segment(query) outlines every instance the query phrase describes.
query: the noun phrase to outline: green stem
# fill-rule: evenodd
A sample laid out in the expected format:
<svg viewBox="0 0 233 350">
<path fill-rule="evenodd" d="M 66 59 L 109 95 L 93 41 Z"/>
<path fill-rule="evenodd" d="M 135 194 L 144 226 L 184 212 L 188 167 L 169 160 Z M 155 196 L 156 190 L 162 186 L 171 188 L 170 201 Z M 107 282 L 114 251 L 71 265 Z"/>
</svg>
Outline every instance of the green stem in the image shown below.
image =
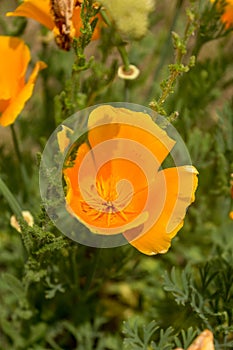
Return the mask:
<svg viewBox="0 0 233 350">
<path fill-rule="evenodd" d="M 19 167 L 21 172 L 21 176 L 24 184 L 24 190 L 26 191 L 27 188 L 29 183 L 29 178 L 26 170 L 22 160 L 22 154 L 20 149 L 18 140 L 17 135 L 15 130 L 14 125 L 10 125 L 12 136 L 14 147 L 16 153 L 17 159 L 18 157 Z"/>
<path fill-rule="evenodd" d="M 121 57 L 124 67 L 124 69 L 126 72 L 130 70 L 129 65 L 130 67 L 130 64 L 127 52 L 125 48 L 125 45 L 122 39 L 118 33 L 115 33 L 116 38 L 117 42 L 120 42 L 116 46 Z M 107 16 L 105 11 L 104 10 L 100 10 L 101 15 L 104 21 L 109 27 L 111 26 L 111 22 L 109 20 L 108 16 Z"/>
<path fill-rule="evenodd" d="M 161 107 L 163 105 L 167 98 L 170 94 L 171 89 L 176 79 L 180 73 L 178 72 L 173 72 L 170 76 L 165 89 L 163 91 L 158 101 L 158 105 Z"/>
<path fill-rule="evenodd" d="M 159 62 L 154 73 L 153 80 L 155 82 L 156 82 L 164 65 L 167 60 L 168 55 L 170 54 L 171 48 L 171 44 L 172 40 L 171 38 L 171 34 L 175 27 L 177 21 L 179 17 L 183 1 L 182 0 L 178 0 L 177 2 L 176 9 L 171 25 L 169 29 L 169 33 L 162 48 Z M 150 99 L 152 99 L 155 93 L 155 89 L 152 89 L 152 91 L 150 95 Z"/>
<path fill-rule="evenodd" d="M 109 20 L 108 16 L 107 16 L 105 11 L 102 9 L 101 8 L 100 13 L 105 23 L 109 26 L 111 26 L 111 22 Z"/>
<path fill-rule="evenodd" d="M 74 246 L 74 248 L 71 254 L 71 258 L 72 274 L 72 282 L 74 286 L 76 292 L 80 291 L 79 290 L 79 278 L 78 274 L 76 257 L 77 253 L 77 246 Z"/>
<path fill-rule="evenodd" d="M 124 67 L 124 71 L 126 72 L 130 70 L 130 64 L 127 52 L 125 48 L 125 45 L 122 44 L 122 45 L 117 46 L 117 48 L 119 52 L 122 59 L 122 60 Z"/>
<path fill-rule="evenodd" d="M 172 71 L 167 81 L 166 87 L 162 90 L 162 93 L 158 101 L 158 106 L 161 107 L 162 107 L 169 95 L 170 95 L 172 86 L 173 86 L 177 78 L 180 74 L 182 72 L 178 71 Z M 181 47 L 177 47 L 176 50 L 176 64 L 181 64 L 184 57 L 186 53 L 186 50 L 182 50 L 184 49 Z M 184 34 L 183 42 L 186 46 L 189 38 L 189 31 L 191 23 L 190 19 L 187 23 Z"/>
<path fill-rule="evenodd" d="M 129 102 L 130 95 L 129 93 L 130 91 L 129 86 L 130 82 L 127 80 L 125 80 L 124 85 L 124 100 L 125 102 Z"/>
<path fill-rule="evenodd" d="M 97 269 L 97 268 L 99 261 L 102 249 L 103 248 L 98 248 L 98 249 L 92 263 L 92 267 L 93 267 L 91 274 L 89 275 L 87 280 L 86 285 L 83 292 L 84 299 L 86 299 L 88 298 L 88 294 L 90 290 L 92 282 L 95 276 Z"/>
<path fill-rule="evenodd" d="M 13 123 L 12 125 L 10 125 L 12 136 L 14 146 L 17 157 L 20 163 L 21 163 L 22 160 L 21 153 L 19 146 L 18 140 L 17 137 Z"/>
<path fill-rule="evenodd" d="M 3 181 L 0 176 L 0 191 L 7 201 L 13 212 L 16 216 L 17 217 L 22 217 L 22 210 L 19 204 L 12 193 L 7 186 L 4 181 Z"/>
</svg>

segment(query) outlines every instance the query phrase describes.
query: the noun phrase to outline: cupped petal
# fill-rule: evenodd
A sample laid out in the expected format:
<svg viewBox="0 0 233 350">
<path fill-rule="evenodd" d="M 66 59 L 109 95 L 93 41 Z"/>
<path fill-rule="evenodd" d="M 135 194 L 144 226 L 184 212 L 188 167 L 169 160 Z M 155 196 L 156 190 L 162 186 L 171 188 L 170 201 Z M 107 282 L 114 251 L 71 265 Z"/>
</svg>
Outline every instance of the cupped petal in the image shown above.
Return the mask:
<svg viewBox="0 0 233 350">
<path fill-rule="evenodd" d="M 177 232 L 176 227 L 184 220 L 186 213 L 187 209 L 191 203 L 193 203 L 195 199 L 195 192 L 197 188 L 198 184 L 198 172 L 196 168 L 192 166 L 184 166 L 180 167 L 174 168 L 164 170 L 165 175 L 167 183 L 171 183 L 173 181 L 178 181 L 178 190 L 176 194 L 175 190 L 172 195 L 172 191 L 168 193 L 169 197 L 173 195 L 174 201 L 176 197 L 175 205 L 172 210 L 172 215 L 171 215 L 167 225 L 166 230 L 170 237 L 173 238 Z M 167 213 L 163 212 L 164 218 L 165 219 Z M 168 213 L 171 206 L 166 208 Z M 175 173 L 175 168 L 176 170 L 177 173 Z"/>
<path fill-rule="evenodd" d="M 54 22 L 50 11 L 50 1 L 48 0 L 24 0 L 24 2 L 15 9 L 15 11 L 6 13 L 6 16 L 20 16 L 34 19 L 49 29 L 52 30 L 54 26 Z"/>
<path fill-rule="evenodd" d="M 109 170 L 110 174 L 109 174 L 115 181 L 116 185 L 121 183 L 127 185 L 127 183 L 130 183 L 132 191 L 134 196 L 137 195 L 139 196 L 142 191 L 145 190 L 144 196 L 147 191 L 149 184 L 146 176 L 142 168 L 139 167 L 136 163 L 129 159 L 118 158 L 110 160 Z M 118 189 L 118 195 L 126 194 L 123 187 Z M 105 182 L 108 179 L 106 178 Z M 117 192 L 117 187 L 116 190 Z"/>
<path fill-rule="evenodd" d="M 175 168 L 171 168 L 160 171 L 157 176 L 153 185 L 158 195 L 157 201 L 148 203 L 147 210 L 149 214 L 149 219 L 136 231 L 132 229 L 123 233 L 128 242 L 143 253 L 149 255 L 153 255 L 159 253 L 166 253 L 171 244 L 171 240 L 182 227 L 188 206 L 194 201 L 195 197 L 194 195 L 196 190 L 198 181 L 197 178 L 198 171 L 192 166 L 183 166 Z"/>
<path fill-rule="evenodd" d="M 9 103 L 11 99 L 15 97 L 24 85 L 24 81 L 26 72 L 30 58 L 30 52 L 24 41 L 18 38 L 7 36 L 0 36 L 0 112 L 3 112 Z"/>
<path fill-rule="evenodd" d="M 24 107 L 25 104 L 32 94 L 37 76 L 40 70 L 41 70 L 47 67 L 47 66 L 44 62 L 40 61 L 38 61 L 35 66 L 30 76 L 28 81 L 14 98 L 13 97 L 8 105 L 8 106 L 3 112 L 0 117 L 0 125 L 5 126 L 7 126 L 13 123 Z"/>
<path fill-rule="evenodd" d="M 144 229 L 145 223 L 135 228 L 130 228 L 129 230 L 125 231 L 124 236 L 129 242 L 129 243 L 142 253 L 147 255 L 151 255 L 162 254 L 167 252 L 171 245 L 171 238 L 165 232 L 162 228 L 155 225 L 142 236 L 136 240 L 130 241 L 129 238 L 132 234 L 140 236 L 141 232 L 145 230 Z M 180 225 L 177 231 L 183 226 L 181 225 Z"/>
<path fill-rule="evenodd" d="M 124 108 L 119 108 L 108 105 L 102 105 L 93 110 L 90 114 L 88 124 L 89 132 L 88 136 L 91 146 L 94 147 L 101 142 L 115 138 L 122 138 L 132 140 L 139 143 L 152 152 L 158 164 L 161 164 L 171 150 L 175 146 L 175 141 L 168 136 L 167 133 L 158 126 L 147 113 L 139 112 Z"/>
</svg>

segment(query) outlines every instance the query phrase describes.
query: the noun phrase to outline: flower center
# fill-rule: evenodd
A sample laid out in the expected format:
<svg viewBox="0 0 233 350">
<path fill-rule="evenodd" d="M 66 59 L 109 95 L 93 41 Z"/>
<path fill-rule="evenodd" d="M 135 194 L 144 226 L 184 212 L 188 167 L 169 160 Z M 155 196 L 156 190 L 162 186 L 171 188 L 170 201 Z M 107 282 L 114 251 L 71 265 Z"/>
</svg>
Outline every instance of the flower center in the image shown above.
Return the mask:
<svg viewBox="0 0 233 350">
<path fill-rule="evenodd" d="M 101 176 L 96 182 L 96 187 L 92 184 L 85 192 L 85 201 L 83 198 L 81 201 L 81 207 L 84 213 L 85 213 L 92 218 L 90 219 L 96 222 L 101 222 L 104 227 L 114 227 L 115 225 L 119 225 L 119 221 L 123 225 L 129 221 L 130 212 L 127 207 L 132 197 L 132 187 L 122 185 L 117 187 L 118 180 L 112 176 L 111 176 L 104 180 Z"/>
</svg>

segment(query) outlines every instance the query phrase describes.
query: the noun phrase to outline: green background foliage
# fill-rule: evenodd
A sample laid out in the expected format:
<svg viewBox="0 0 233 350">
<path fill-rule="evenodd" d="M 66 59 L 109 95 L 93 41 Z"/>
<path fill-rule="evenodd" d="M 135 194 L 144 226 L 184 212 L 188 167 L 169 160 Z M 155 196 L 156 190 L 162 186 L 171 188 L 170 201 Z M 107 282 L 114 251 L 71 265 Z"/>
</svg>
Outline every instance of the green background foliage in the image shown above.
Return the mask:
<svg viewBox="0 0 233 350">
<path fill-rule="evenodd" d="M 108 350 L 128 349 L 139 350 L 170 350 L 180 346 L 186 350 L 197 334 L 208 327 L 214 334 L 216 349 L 233 349 L 233 222 L 229 217 L 229 212 L 233 210 L 230 192 L 230 175 L 233 171 L 233 72 L 232 29 L 226 30 L 220 19 L 224 6 L 224 1 L 216 1 L 213 5 L 207 0 L 185 1 L 181 0 L 158 2 L 149 19 L 150 26 L 146 36 L 137 40 L 121 37 L 114 25 L 104 27 L 99 40 L 90 43 L 91 29 L 89 25 L 90 5 L 85 1 L 86 11 L 83 15 L 83 32 L 81 37 L 74 42 L 74 49 L 68 52 L 61 51 L 50 38 L 51 33 L 34 21 L 21 18 L 7 18 L 3 15 L 16 7 L 17 2 L 1 0 L 1 12 L 0 27 L 1 35 L 20 35 L 30 47 L 32 54 L 32 65 L 38 59 L 45 61 L 49 67 L 41 72 L 33 95 L 13 127 L 0 128 L 0 148 L 1 152 L 0 169 L 1 177 L 13 195 L 13 203 L 1 184 L 0 203 L 1 208 L 0 223 L 0 350 L 43 350 L 47 349 Z M 192 162 L 199 171 L 199 183 L 195 203 L 189 208 L 184 226 L 173 241 L 172 247 L 167 254 L 150 257 L 144 256 L 129 245 L 117 248 L 101 249 L 82 246 L 62 235 L 49 219 L 41 203 L 38 180 L 40 155 L 49 136 L 60 123 L 75 111 L 96 104 L 112 101 L 126 101 L 149 106 L 167 117 L 177 129 L 184 140 L 191 156 Z M 9 226 L 15 199 L 24 210 L 31 210 L 36 224 L 31 228 L 21 221 L 22 234 Z M 117 67 L 128 62 L 140 67 L 140 76 L 134 81 L 125 81 L 117 77 Z M 18 141 L 19 150 L 15 148 L 14 134 Z"/>
</svg>

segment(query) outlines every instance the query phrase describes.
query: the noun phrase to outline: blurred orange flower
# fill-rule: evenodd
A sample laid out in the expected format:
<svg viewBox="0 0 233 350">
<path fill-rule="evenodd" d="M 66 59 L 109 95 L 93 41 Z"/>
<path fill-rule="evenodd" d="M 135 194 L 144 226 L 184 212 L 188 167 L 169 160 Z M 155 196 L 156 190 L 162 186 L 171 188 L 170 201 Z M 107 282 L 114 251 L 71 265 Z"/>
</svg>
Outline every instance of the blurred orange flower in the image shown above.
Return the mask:
<svg viewBox="0 0 233 350">
<path fill-rule="evenodd" d="M 233 26 L 233 0 L 226 0 L 226 5 L 224 9 L 224 13 L 222 14 L 221 19 L 227 29 Z M 214 1 L 216 0 L 211 0 L 212 3 L 216 2 Z"/>
<path fill-rule="evenodd" d="M 13 123 L 24 107 L 27 100 L 31 97 L 37 76 L 40 70 L 46 68 L 46 64 L 41 61 L 37 62 L 29 78 L 27 83 L 25 83 L 25 78 L 27 69 L 30 59 L 30 53 L 29 49 L 21 39 L 7 36 L 0 36 L 0 125 L 7 126 Z"/>
<path fill-rule="evenodd" d="M 233 26 L 233 0 L 227 0 L 227 4 L 226 5 L 225 10 L 221 18 L 222 18 L 223 23 L 225 23 L 227 29 L 228 28 L 229 28 Z"/>
<path fill-rule="evenodd" d="M 73 8 L 66 11 L 65 6 L 67 6 L 68 2 L 60 2 L 63 3 L 62 9 L 57 10 L 58 5 L 54 6 L 56 9 L 53 16 L 50 2 L 51 4 L 50 0 L 24 0 L 23 3 L 18 6 L 15 11 L 6 13 L 7 16 L 19 16 L 31 18 L 37 21 L 49 29 L 53 31 L 58 45 L 67 51 L 69 48 L 69 43 L 62 43 L 61 40 L 69 40 L 68 38 L 64 39 L 62 36 L 64 37 L 69 35 L 71 40 L 74 37 L 80 37 L 80 29 L 82 28 L 81 11 L 81 7 L 82 6 L 78 5 Z M 94 31 L 92 39 L 94 40 L 99 37 L 100 27 L 101 26 L 97 25 Z M 70 17 L 70 22 L 69 19 L 69 15 Z M 57 3 L 59 4 L 59 0 Z"/>
<path fill-rule="evenodd" d="M 182 227 L 187 208 L 194 200 L 194 193 L 197 187 L 197 170 L 192 166 L 182 166 L 160 170 L 160 166 L 175 144 L 174 140 L 169 137 L 166 132 L 154 123 L 148 113 L 136 112 L 123 108 L 117 108 L 107 105 L 96 107 L 89 115 L 88 128 L 88 142 L 83 143 L 78 147 L 74 145 L 69 152 L 65 162 L 63 172 L 66 185 L 66 197 L 67 209 L 93 232 L 100 234 L 113 234 L 122 233 L 129 243 L 145 254 L 150 255 L 167 252 L 171 244 L 171 240 Z M 142 153 L 137 147 L 141 147 Z"/>
</svg>

